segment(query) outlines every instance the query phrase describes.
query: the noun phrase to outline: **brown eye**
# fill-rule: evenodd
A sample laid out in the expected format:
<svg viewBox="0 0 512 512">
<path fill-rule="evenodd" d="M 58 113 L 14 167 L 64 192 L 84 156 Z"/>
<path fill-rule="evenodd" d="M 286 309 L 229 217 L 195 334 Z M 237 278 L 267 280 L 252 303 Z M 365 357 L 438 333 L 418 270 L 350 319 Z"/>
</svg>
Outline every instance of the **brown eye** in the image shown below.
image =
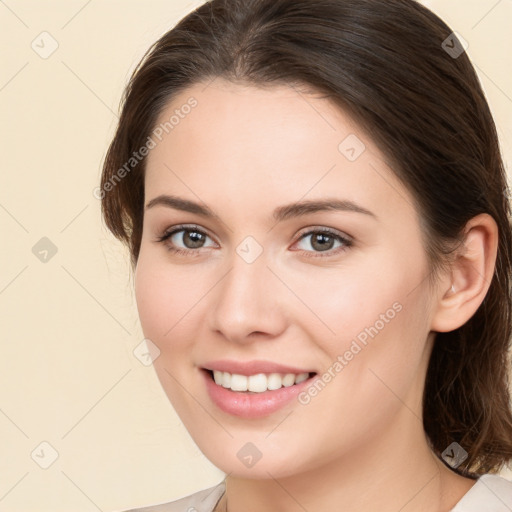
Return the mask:
<svg viewBox="0 0 512 512">
<path fill-rule="evenodd" d="M 352 245 L 352 241 L 344 236 L 328 228 L 321 229 L 312 230 L 302 235 L 298 243 L 302 243 L 302 247 L 298 247 L 306 253 L 314 253 L 308 255 L 311 256 L 316 257 L 315 253 L 327 253 L 326 256 L 334 255 L 345 250 Z M 312 251 L 308 249 L 308 246 L 312 248 Z M 325 255 L 321 254 L 317 255 L 321 257 Z M 307 243 L 305 242 L 309 239 Z"/>
<path fill-rule="evenodd" d="M 184 254 L 199 253 L 193 249 L 199 249 L 209 246 L 205 246 L 206 240 L 210 238 L 208 235 L 198 228 L 191 226 L 186 227 L 182 226 L 178 226 L 173 229 L 169 229 L 161 236 L 157 238 L 157 242 L 164 243 L 169 251 Z"/>
<path fill-rule="evenodd" d="M 193 249 L 202 247 L 205 241 L 206 235 L 197 231 L 193 230 L 188 230 L 186 229 L 175 232 L 174 236 L 179 233 L 184 233 L 177 238 L 188 248 Z"/>
</svg>

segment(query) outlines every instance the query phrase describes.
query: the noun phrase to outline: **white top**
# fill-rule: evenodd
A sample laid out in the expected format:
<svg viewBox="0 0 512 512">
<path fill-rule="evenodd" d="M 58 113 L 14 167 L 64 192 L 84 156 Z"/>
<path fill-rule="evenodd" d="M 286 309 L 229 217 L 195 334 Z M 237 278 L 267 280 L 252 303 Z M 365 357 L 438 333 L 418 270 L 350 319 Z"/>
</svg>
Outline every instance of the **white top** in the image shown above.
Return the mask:
<svg viewBox="0 0 512 512">
<path fill-rule="evenodd" d="M 450 512 L 512 512 L 512 482 L 498 475 L 484 474 L 478 478 L 476 482 Z M 172 502 L 165 503 L 137 509 L 132 509 L 124 512 L 212 512 L 225 491 L 225 484 L 223 480 L 218 485 L 200 491 Z"/>
</svg>

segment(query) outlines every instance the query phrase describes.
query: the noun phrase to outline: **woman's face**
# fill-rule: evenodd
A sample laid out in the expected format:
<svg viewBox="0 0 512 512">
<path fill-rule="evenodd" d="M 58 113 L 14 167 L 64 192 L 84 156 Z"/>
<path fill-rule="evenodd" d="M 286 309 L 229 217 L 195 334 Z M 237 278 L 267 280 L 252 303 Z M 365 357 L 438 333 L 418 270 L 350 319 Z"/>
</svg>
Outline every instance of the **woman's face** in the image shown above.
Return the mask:
<svg viewBox="0 0 512 512">
<path fill-rule="evenodd" d="M 234 85 L 218 79 L 208 86 L 201 83 L 183 92 L 164 110 L 152 135 L 145 182 L 145 207 L 142 243 L 135 278 L 136 297 L 143 333 L 161 352 L 153 362 L 163 388 L 200 450 L 225 473 L 250 477 L 285 476 L 380 449 L 396 435 L 422 434 L 421 398 L 432 337 L 429 333 L 435 304 L 428 280 L 429 268 L 413 198 L 384 163 L 384 157 L 366 133 L 331 103 L 285 86 L 263 89 Z M 241 389 L 247 381 L 254 392 L 233 391 L 225 385 Z M 206 369 L 217 369 L 217 385 Z M 332 208 L 311 206 L 329 200 Z M 282 380 L 272 373 L 293 375 Z M 165 242 L 157 239 L 174 230 Z M 282 389 L 259 392 L 268 386 Z M 165 200 L 166 195 L 182 202 Z"/>
</svg>

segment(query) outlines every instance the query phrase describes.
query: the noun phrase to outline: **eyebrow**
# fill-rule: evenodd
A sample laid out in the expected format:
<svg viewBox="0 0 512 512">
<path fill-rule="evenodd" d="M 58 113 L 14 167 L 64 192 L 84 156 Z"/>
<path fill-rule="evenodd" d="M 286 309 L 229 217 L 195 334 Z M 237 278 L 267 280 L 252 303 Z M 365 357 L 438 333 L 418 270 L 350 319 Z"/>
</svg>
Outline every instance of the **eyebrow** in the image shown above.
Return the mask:
<svg viewBox="0 0 512 512">
<path fill-rule="evenodd" d="M 376 215 L 368 209 L 364 208 L 353 202 L 348 200 L 342 200 L 335 198 L 329 198 L 320 200 L 309 200 L 293 203 L 278 207 L 273 211 L 272 218 L 277 222 L 314 213 L 325 211 L 343 211 L 354 212 L 370 216 L 377 219 Z M 148 202 L 145 208 L 147 210 L 158 205 L 167 207 L 199 215 L 208 218 L 219 218 L 208 206 L 193 201 L 170 195 L 159 195 Z"/>
</svg>

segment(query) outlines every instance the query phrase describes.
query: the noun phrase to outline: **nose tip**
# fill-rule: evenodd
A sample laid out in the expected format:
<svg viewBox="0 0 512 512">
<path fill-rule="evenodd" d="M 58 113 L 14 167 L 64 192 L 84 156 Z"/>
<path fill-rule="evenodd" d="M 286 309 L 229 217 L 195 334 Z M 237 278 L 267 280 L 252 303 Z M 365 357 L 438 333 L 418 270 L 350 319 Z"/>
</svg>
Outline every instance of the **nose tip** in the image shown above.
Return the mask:
<svg viewBox="0 0 512 512">
<path fill-rule="evenodd" d="M 273 338 L 285 329 L 285 319 L 278 302 L 279 293 L 277 289 L 279 282 L 267 266 L 264 258 L 260 257 L 250 264 L 241 257 L 236 256 L 230 269 L 216 287 L 216 291 L 212 296 L 213 305 L 210 311 L 210 327 L 228 340 L 240 343 L 247 343 L 263 337 Z"/>
</svg>

